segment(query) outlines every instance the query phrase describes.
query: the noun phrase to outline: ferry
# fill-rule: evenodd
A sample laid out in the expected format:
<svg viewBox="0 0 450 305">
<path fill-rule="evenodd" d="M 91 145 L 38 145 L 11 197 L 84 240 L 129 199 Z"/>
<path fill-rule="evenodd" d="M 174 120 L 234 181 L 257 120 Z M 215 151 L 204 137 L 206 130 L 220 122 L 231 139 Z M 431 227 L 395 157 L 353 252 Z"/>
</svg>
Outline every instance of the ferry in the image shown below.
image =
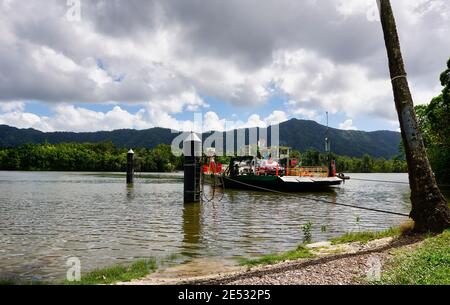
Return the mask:
<svg viewBox="0 0 450 305">
<path fill-rule="evenodd" d="M 332 187 L 336 187 L 341 185 L 345 178 L 336 174 L 336 168 L 334 159 L 329 161 L 329 166 L 316 166 L 312 167 L 300 166 L 298 160 L 289 158 L 290 149 L 282 147 L 279 150 L 278 158 L 270 156 L 265 158 L 260 155 L 256 156 L 233 157 L 228 166 L 216 165 L 213 159 L 203 170 L 204 174 L 219 176 L 225 188 L 234 189 L 286 192 L 299 192 L 322 191 Z M 283 149 L 288 153 L 282 154 Z M 272 147 L 269 151 L 275 151 Z"/>
<path fill-rule="evenodd" d="M 210 155 L 208 165 L 205 165 L 203 170 L 204 176 L 208 176 L 212 177 L 214 186 L 217 186 L 218 177 L 225 188 L 283 192 L 298 192 L 321 191 L 334 187 L 339 187 L 345 181 L 351 178 L 342 174 L 337 175 L 335 160 L 332 160 L 330 135 L 328 125 L 328 111 L 327 114 L 327 131 L 325 141 L 325 150 L 328 154 L 327 166 L 302 166 L 300 161 L 291 157 L 291 147 L 266 147 L 260 142 L 255 146 L 244 146 L 241 152 L 242 157 L 232 157 L 230 163 L 225 169 L 222 165 L 216 165 L 215 161 L 214 152 Z"/>
</svg>

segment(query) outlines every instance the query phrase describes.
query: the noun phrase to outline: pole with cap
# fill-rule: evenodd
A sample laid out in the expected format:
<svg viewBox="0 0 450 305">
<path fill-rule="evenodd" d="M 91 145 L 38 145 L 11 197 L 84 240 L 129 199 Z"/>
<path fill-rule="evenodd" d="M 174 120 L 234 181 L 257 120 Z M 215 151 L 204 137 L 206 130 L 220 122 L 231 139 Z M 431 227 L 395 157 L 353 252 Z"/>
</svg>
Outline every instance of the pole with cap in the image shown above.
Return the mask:
<svg viewBox="0 0 450 305">
<path fill-rule="evenodd" d="M 127 184 L 133 184 L 134 180 L 134 152 L 131 148 L 127 154 Z"/>
<path fill-rule="evenodd" d="M 183 142 L 184 166 L 184 203 L 193 203 L 200 202 L 201 198 L 201 192 L 200 188 L 201 182 L 201 168 L 202 146 L 202 142 L 196 134 L 192 132 Z"/>
</svg>

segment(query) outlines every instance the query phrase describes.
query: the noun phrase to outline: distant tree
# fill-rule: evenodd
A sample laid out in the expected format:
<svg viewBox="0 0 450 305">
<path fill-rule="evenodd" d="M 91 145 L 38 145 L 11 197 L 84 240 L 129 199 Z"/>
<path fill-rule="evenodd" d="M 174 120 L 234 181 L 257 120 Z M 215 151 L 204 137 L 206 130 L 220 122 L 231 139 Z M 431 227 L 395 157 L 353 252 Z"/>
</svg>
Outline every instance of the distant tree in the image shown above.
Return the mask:
<svg viewBox="0 0 450 305">
<path fill-rule="evenodd" d="M 300 152 L 301 151 L 295 150 L 291 150 L 290 154 L 290 158 L 293 159 L 297 159 L 299 161 L 301 160 L 302 156 Z"/>
<path fill-rule="evenodd" d="M 362 159 L 361 170 L 361 172 L 366 173 L 368 173 L 372 172 L 373 167 L 374 163 L 373 159 L 369 156 L 370 155 L 365 154 Z"/>
<path fill-rule="evenodd" d="M 311 149 L 307 150 L 304 156 L 303 161 L 304 164 L 302 165 L 309 166 L 315 166 L 320 165 L 320 154 L 318 150 L 314 149 Z"/>
<path fill-rule="evenodd" d="M 21 163 L 20 156 L 17 150 L 11 150 L 13 149 L 9 150 L 8 150 L 5 158 L 3 158 L 4 165 L 4 169 L 9 170 L 19 170 L 21 167 Z"/>
<path fill-rule="evenodd" d="M 449 87 L 450 59 L 447 63 L 447 70 L 442 73 L 440 77 L 441 82 L 444 87 L 442 94 L 432 99 L 432 101 L 427 105 L 420 105 L 415 107 L 418 119 L 419 127 L 424 136 L 424 141 L 429 157 L 431 165 L 438 181 L 445 184 L 450 182 L 450 123 L 450 91 Z"/>
</svg>

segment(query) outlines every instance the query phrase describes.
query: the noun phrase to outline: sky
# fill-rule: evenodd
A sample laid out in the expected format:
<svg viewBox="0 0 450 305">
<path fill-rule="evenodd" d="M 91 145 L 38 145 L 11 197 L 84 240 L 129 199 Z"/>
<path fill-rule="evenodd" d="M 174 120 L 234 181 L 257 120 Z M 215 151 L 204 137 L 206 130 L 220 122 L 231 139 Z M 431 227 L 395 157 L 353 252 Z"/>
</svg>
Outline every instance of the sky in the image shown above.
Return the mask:
<svg viewBox="0 0 450 305">
<path fill-rule="evenodd" d="M 398 130 L 399 126 L 394 104 L 383 37 L 375 0 L 163 0 L 0 0 L 0 123 L 21 128 L 33 128 L 44 131 L 93 131 L 129 128 L 140 129 L 162 127 L 185 131 L 194 130 L 194 112 L 203 116 L 204 130 L 219 130 L 275 124 L 294 118 L 314 120 L 325 125 L 327 110 L 330 115 L 330 126 L 348 130 Z M 442 90 L 438 79 L 450 55 L 450 7 L 446 0 L 392 0 L 410 84 L 416 105 L 427 103 Z"/>
</svg>

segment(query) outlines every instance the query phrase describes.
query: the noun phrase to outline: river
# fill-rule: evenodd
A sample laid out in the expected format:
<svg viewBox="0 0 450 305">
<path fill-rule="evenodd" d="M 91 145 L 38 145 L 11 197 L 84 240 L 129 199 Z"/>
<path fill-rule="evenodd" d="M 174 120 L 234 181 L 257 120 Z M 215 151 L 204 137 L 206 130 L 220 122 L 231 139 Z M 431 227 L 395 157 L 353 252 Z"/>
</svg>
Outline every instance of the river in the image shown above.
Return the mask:
<svg viewBox="0 0 450 305">
<path fill-rule="evenodd" d="M 330 201 L 409 214 L 410 208 L 408 184 L 351 180 L 341 187 L 325 193 L 297 194 L 282 195 L 258 192 L 226 190 L 222 197 L 221 191 L 210 203 L 183 205 L 183 193 L 182 174 L 152 174 L 138 175 L 135 186 L 126 186 L 124 174 L 45 172 L 0 172 L 0 278 L 18 277 L 22 279 L 53 280 L 63 279 L 66 273 L 66 260 L 70 257 L 79 257 L 84 271 L 120 263 L 127 263 L 138 259 L 154 257 L 161 259 L 172 257 L 180 261 L 187 261 L 197 258 L 217 258 L 229 260 L 288 250 L 296 247 L 303 239 L 302 224 L 313 222 L 312 235 L 314 241 L 323 241 L 350 231 L 381 230 L 400 224 L 406 217 L 350 208 L 312 200 L 318 198 Z M 352 178 L 407 182 L 407 174 L 352 174 Z"/>
</svg>

